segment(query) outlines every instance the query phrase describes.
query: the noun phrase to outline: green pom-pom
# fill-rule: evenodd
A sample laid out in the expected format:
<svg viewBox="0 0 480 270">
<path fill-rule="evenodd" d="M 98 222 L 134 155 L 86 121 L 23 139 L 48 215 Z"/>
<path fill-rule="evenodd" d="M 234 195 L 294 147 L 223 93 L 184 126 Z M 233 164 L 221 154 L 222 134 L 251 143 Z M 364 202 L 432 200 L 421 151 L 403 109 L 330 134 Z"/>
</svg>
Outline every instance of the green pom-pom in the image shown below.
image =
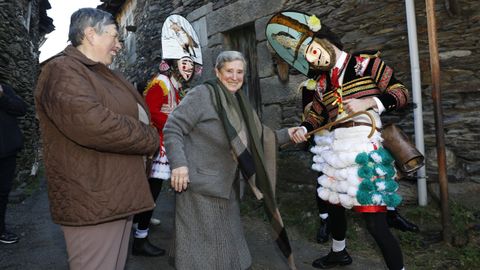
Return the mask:
<svg viewBox="0 0 480 270">
<path fill-rule="evenodd" d="M 390 153 L 384 148 L 381 147 L 380 149 L 374 150 L 369 153 L 369 156 L 372 161 L 376 163 L 383 164 L 391 164 L 394 160 Z"/>
<path fill-rule="evenodd" d="M 374 183 L 377 191 L 385 191 L 387 187 L 386 181 L 384 179 L 378 178 Z"/>
<path fill-rule="evenodd" d="M 383 158 L 379 151 L 378 150 L 374 150 L 368 153 L 368 154 L 371 161 L 375 163 L 379 163 L 378 164 L 382 163 L 383 159 Z"/>
<path fill-rule="evenodd" d="M 389 165 L 386 165 L 387 170 L 387 174 L 385 175 L 389 178 L 393 178 L 394 177 L 396 172 L 395 173 L 395 169 L 393 165 L 391 164 L 387 164 Z"/>
<path fill-rule="evenodd" d="M 382 163 L 385 164 L 391 164 L 394 160 L 394 159 L 390 152 L 386 149 L 382 147 L 381 146 L 378 150 L 379 153 L 382 157 Z"/>
<path fill-rule="evenodd" d="M 388 192 L 394 192 L 398 190 L 398 183 L 392 180 L 386 180 L 385 183 L 385 191 Z"/>
<path fill-rule="evenodd" d="M 372 191 L 376 190 L 375 184 L 371 181 L 367 179 L 364 179 L 359 185 L 359 190 L 366 191 Z"/>
<path fill-rule="evenodd" d="M 357 201 L 362 205 L 371 205 L 372 203 L 371 196 L 370 192 L 359 190 L 357 192 Z"/>
<path fill-rule="evenodd" d="M 371 193 L 371 195 L 372 199 L 371 199 L 373 204 L 376 205 L 382 205 L 384 202 L 383 197 L 384 197 L 382 193 L 377 191 L 375 191 Z"/>
<path fill-rule="evenodd" d="M 371 179 L 373 177 L 374 173 L 373 167 L 369 166 L 362 166 L 357 170 L 357 174 L 360 178 L 367 179 Z"/>
<path fill-rule="evenodd" d="M 387 150 L 383 148 L 379 148 L 379 149 L 371 151 L 368 155 L 373 162 L 381 164 L 388 164 L 392 162 L 393 160 L 392 156 L 390 154 Z"/>
<path fill-rule="evenodd" d="M 355 159 L 355 162 L 360 165 L 366 165 L 368 163 L 369 159 L 369 157 L 367 153 L 366 152 L 362 152 L 358 154 Z"/>
<path fill-rule="evenodd" d="M 375 167 L 375 174 L 379 176 L 381 176 L 385 178 L 391 178 L 395 175 L 395 171 L 393 165 L 389 164 L 376 164 Z"/>
<path fill-rule="evenodd" d="M 385 194 L 383 199 L 384 199 L 385 204 L 389 207 L 396 207 L 401 203 L 402 199 L 403 198 L 399 195 L 395 193 L 389 193 Z"/>
<path fill-rule="evenodd" d="M 383 177 L 387 175 L 388 171 L 388 170 L 385 165 L 381 164 L 375 164 L 374 168 L 375 172 L 375 175 L 381 176 Z"/>
</svg>

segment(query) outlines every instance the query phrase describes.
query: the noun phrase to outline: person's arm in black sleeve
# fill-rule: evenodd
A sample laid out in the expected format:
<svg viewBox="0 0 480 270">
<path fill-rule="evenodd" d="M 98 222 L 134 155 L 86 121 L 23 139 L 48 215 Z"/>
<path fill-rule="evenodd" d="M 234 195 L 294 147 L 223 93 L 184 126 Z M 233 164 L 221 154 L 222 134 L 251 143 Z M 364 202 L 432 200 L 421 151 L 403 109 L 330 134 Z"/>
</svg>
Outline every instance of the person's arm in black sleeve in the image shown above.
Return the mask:
<svg viewBox="0 0 480 270">
<path fill-rule="evenodd" d="M 28 107 L 24 100 L 18 96 L 10 86 L 5 84 L 0 84 L 0 110 L 1 110 L 13 116 L 24 116 L 26 113 Z"/>
</svg>

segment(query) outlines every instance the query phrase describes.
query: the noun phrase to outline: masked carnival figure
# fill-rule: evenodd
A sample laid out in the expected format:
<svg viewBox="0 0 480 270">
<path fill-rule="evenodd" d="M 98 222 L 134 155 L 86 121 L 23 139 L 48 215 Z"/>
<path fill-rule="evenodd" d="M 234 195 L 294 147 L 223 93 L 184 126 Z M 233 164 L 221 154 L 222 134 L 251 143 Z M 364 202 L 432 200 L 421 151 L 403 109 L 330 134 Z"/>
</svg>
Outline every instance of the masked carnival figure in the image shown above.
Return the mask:
<svg viewBox="0 0 480 270">
<path fill-rule="evenodd" d="M 351 264 L 352 259 L 347 252 L 345 239 L 347 227 L 345 213 L 345 209 L 353 209 L 362 213 L 367 225 L 367 229 L 377 243 L 389 269 L 403 269 L 403 258 L 400 246 L 387 225 L 387 207 L 393 209 L 401 202 L 401 198 L 397 193 L 398 185 L 395 180 L 396 172 L 391 154 L 382 147 L 381 124 L 380 114 L 406 107 L 408 100 L 408 91 L 404 85 L 395 78 L 393 70 L 376 54 L 353 54 L 343 51 L 343 45 L 338 37 L 314 15 L 293 11 L 285 11 L 274 15 L 267 24 L 266 31 L 267 40 L 273 49 L 282 59 L 309 78 L 301 86 L 311 91 L 311 104 L 301 125 L 302 129 L 293 136 L 296 143 L 307 140 L 306 133 L 333 122 L 340 122 L 329 130 L 323 130 L 313 136 L 315 145 L 310 151 L 314 153 L 312 169 L 319 172 L 317 193 L 319 198 L 327 203 L 328 215 L 327 225 L 332 236 L 332 249 L 327 255 L 314 261 L 312 265 L 322 269 Z M 366 111 L 353 117 L 347 116 Z"/>
<path fill-rule="evenodd" d="M 159 66 L 159 73 L 152 78 L 148 84 L 143 94 L 151 114 L 153 124 L 157 129 L 160 139 L 160 147 L 157 153 L 154 155 L 149 177 L 149 183 L 153 198 L 156 200 L 161 190 L 163 181 L 170 179 L 171 171 L 165 151 L 163 140 L 163 134 L 162 130 L 170 113 L 177 107 L 185 93 L 189 83 L 196 74 L 201 74 L 202 55 L 198 37 L 190 23 L 183 17 L 179 15 L 170 15 L 163 24 L 162 31 L 162 60 Z M 160 223 L 159 219 L 152 218 L 153 211 L 148 211 L 134 216 L 134 223 L 137 226 L 134 235 L 134 242 L 132 250 L 132 255 L 151 256 L 162 256 L 166 251 L 153 245 L 147 240 L 149 223 L 156 224 Z"/>
</svg>

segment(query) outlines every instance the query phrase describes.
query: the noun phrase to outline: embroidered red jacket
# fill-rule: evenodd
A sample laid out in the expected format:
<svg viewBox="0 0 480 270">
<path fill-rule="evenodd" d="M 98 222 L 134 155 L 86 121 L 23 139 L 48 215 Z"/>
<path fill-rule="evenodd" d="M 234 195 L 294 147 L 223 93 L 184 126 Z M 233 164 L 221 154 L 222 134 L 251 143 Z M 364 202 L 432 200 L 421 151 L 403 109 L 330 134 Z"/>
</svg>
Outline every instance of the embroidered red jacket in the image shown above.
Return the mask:
<svg viewBox="0 0 480 270">
<path fill-rule="evenodd" d="M 343 100 L 354 98 L 376 97 L 382 102 L 387 112 L 395 110 L 406 106 L 408 102 L 408 90 L 401 82 L 396 79 L 392 68 L 385 64 L 383 60 L 376 56 L 358 55 L 349 55 L 345 69 L 342 86 Z M 317 91 L 315 91 L 311 108 L 302 124 L 310 131 L 322 126 L 335 119 L 338 113 L 338 104 L 333 104 L 336 99 L 336 90 L 332 85 L 330 77 L 327 73 L 323 72 L 317 76 Z"/>
<path fill-rule="evenodd" d="M 167 120 L 169 114 L 173 111 L 180 101 L 180 97 L 179 92 L 173 85 L 170 79 L 166 75 L 160 74 L 150 81 L 148 85 L 143 94 L 151 115 L 151 119 L 153 124 L 157 129 L 160 136 L 162 143 L 163 141 L 163 128 Z"/>
</svg>

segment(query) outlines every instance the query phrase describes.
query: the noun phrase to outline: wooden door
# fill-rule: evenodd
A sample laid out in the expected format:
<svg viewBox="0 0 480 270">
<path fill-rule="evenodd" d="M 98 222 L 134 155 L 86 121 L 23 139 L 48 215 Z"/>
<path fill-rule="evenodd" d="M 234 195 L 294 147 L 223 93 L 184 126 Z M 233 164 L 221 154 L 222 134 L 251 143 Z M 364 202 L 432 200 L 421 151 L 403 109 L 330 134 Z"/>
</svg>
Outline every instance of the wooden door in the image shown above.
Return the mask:
<svg viewBox="0 0 480 270">
<path fill-rule="evenodd" d="M 257 53 L 256 48 L 257 44 L 254 24 L 250 24 L 248 25 L 234 29 L 224 33 L 224 47 L 228 50 L 233 50 L 240 51 L 245 56 L 247 63 L 247 70 L 245 76 L 243 89 L 248 97 L 253 107 L 260 116 L 261 114 L 261 96 L 260 87 L 257 69 Z"/>
</svg>

